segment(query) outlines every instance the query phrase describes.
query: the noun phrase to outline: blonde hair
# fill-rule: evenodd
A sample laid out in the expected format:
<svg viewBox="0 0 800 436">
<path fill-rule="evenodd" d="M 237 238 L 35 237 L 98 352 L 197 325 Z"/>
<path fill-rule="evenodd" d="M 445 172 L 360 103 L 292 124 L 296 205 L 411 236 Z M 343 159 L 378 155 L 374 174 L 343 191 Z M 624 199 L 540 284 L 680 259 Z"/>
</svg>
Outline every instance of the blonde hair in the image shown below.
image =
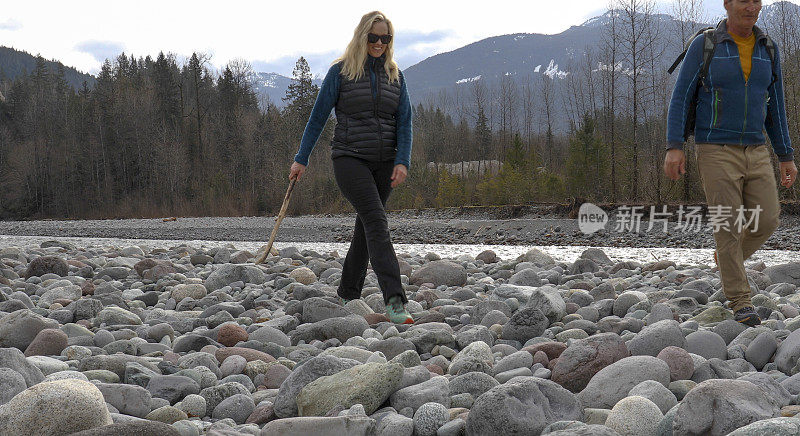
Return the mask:
<svg viewBox="0 0 800 436">
<path fill-rule="evenodd" d="M 368 55 L 367 36 L 375 23 L 382 22 L 386 23 L 390 34 L 394 36 L 394 30 L 391 22 L 382 12 L 374 11 L 366 14 L 362 17 L 358 25 L 354 31 L 354 34 L 343 55 L 334 61 L 334 64 L 342 62 L 341 74 L 349 80 L 359 80 L 364 74 L 364 66 Z M 385 57 L 384 68 L 390 82 L 399 82 L 399 69 L 397 64 L 393 59 L 393 49 L 394 37 L 387 45 L 384 55 Z"/>
</svg>

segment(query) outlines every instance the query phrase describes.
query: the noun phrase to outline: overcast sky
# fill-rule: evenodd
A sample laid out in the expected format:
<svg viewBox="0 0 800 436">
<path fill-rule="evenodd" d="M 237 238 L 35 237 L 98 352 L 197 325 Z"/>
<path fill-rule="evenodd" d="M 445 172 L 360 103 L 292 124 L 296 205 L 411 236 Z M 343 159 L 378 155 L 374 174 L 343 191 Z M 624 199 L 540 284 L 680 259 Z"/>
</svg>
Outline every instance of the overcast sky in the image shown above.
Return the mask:
<svg viewBox="0 0 800 436">
<path fill-rule="evenodd" d="M 400 68 L 406 68 L 430 56 L 455 49 L 487 37 L 513 33 L 558 33 L 605 12 L 607 2 L 600 0 L 563 0 L 465 1 L 405 0 L 365 2 L 331 1 L 271 1 L 140 0 L 133 2 L 82 0 L 64 1 L 4 0 L 0 12 L 0 44 L 57 60 L 86 72 L 96 74 L 105 58 L 112 59 L 122 52 L 138 56 L 157 55 L 159 51 L 170 52 L 183 59 L 195 51 L 210 54 L 212 65 L 219 68 L 235 57 L 250 61 L 256 71 L 273 72 L 289 75 L 298 56 L 306 56 L 315 74 L 323 74 L 332 60 L 341 54 L 361 16 L 373 9 L 381 10 L 394 22 L 396 38 L 395 51 Z M 722 0 L 704 0 L 708 16 L 713 17 L 723 13 Z M 658 0 L 662 10 L 668 13 L 671 0 Z"/>
</svg>

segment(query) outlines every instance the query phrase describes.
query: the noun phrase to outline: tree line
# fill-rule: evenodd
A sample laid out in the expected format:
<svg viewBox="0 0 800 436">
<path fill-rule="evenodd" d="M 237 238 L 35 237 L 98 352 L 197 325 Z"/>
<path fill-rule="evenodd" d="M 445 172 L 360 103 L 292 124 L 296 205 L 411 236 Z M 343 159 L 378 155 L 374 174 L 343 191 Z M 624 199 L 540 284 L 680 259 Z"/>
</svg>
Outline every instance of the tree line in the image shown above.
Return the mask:
<svg viewBox="0 0 800 436">
<path fill-rule="evenodd" d="M 171 53 L 137 58 L 124 53 L 104 63 L 94 85 L 75 88 L 66 83 L 64 68 L 52 68 L 39 56 L 32 72 L 0 83 L 0 219 L 256 215 L 276 213 L 284 196 L 289 168 L 317 94 L 307 62 L 299 58 L 282 108 L 270 101 L 260 101 L 253 88 L 253 69 L 246 61 L 233 60 L 216 73 L 208 56 L 196 53 L 181 63 Z M 600 44 L 576 57 L 563 78 L 538 74 L 520 78 L 505 76 L 494 82 L 481 80 L 434 95 L 414 107 L 414 142 L 409 179 L 391 195 L 390 209 L 558 201 L 577 196 L 599 202 L 673 202 L 702 200 L 699 178 L 690 158 L 687 177 L 676 183 L 662 177 L 666 111 L 674 80 L 663 69 L 663 57 L 673 58 L 702 21 L 700 0 L 675 0 L 673 14 L 679 27 L 670 30 L 658 25 L 653 0 L 611 0 Z M 351 210 L 338 191 L 331 168 L 329 146 L 336 120 L 331 117 L 311 158 L 309 169 L 295 192 L 290 213 L 334 213 Z M 790 134 L 795 144 L 800 132 L 800 39 L 796 10 L 780 4 L 766 28 L 781 48 Z M 499 171 L 477 171 L 450 172 L 438 163 L 502 161 Z M 795 199 L 796 189 L 781 191 L 784 198 Z"/>
</svg>

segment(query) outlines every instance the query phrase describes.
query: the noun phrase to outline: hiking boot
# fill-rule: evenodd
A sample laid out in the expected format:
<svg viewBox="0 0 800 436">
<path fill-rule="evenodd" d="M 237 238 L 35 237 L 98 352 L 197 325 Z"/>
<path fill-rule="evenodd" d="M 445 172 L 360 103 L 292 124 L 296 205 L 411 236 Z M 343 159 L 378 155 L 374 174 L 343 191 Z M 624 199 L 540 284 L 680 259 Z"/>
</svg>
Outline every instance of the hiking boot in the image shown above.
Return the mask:
<svg viewBox="0 0 800 436">
<path fill-rule="evenodd" d="M 400 296 L 391 296 L 386 306 L 386 313 L 391 322 L 398 324 L 413 324 L 414 320 L 407 311 L 403 302 Z"/>
<path fill-rule="evenodd" d="M 344 306 L 351 301 L 354 301 L 351 299 L 347 299 L 340 296 L 339 295 L 339 300 L 342 306 Z"/>
<path fill-rule="evenodd" d="M 738 310 L 734 314 L 735 320 L 738 322 L 751 327 L 754 327 L 761 324 L 761 319 L 752 306 L 748 306 Z"/>
</svg>

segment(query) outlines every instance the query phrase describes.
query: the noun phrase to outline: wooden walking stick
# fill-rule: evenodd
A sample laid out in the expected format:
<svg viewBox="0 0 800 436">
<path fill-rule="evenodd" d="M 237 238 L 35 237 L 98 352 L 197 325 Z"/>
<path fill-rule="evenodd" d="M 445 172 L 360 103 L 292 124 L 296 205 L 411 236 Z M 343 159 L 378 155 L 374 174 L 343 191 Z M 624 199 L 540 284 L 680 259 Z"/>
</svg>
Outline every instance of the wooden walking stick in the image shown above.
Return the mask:
<svg viewBox="0 0 800 436">
<path fill-rule="evenodd" d="M 290 182 L 281 208 L 278 215 L 273 229 L 270 236 L 265 252 L 257 260 L 254 264 L 262 264 L 269 254 L 271 250 L 280 225 L 287 211 L 290 197 L 298 178 L 293 178 Z"/>
</svg>

